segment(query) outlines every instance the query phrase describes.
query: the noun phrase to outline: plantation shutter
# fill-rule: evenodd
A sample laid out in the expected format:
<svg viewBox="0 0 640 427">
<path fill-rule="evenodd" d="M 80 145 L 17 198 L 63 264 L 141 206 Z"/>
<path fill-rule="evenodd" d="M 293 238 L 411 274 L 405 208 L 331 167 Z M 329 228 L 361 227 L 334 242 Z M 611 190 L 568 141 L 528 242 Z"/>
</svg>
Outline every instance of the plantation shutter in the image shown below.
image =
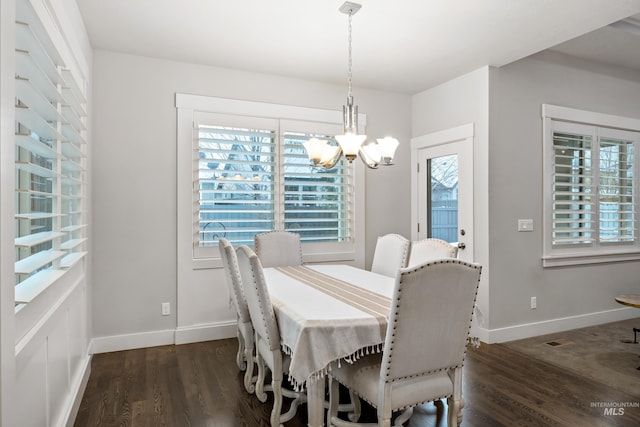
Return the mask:
<svg viewBox="0 0 640 427">
<path fill-rule="evenodd" d="M 564 123 L 555 123 L 553 134 L 553 174 L 552 203 L 553 209 L 552 216 L 552 242 L 553 246 L 591 244 L 595 239 L 597 235 L 595 228 L 598 224 L 595 220 L 595 187 L 594 172 L 592 164 L 593 147 L 595 128 L 586 126 L 572 125 L 567 128 Z"/>
<path fill-rule="evenodd" d="M 30 302 L 36 295 L 86 255 L 85 160 L 86 128 L 86 100 L 83 94 L 84 81 L 79 81 L 64 62 L 62 56 L 28 1 L 21 0 L 16 3 L 16 71 L 15 138 L 16 192 L 15 203 L 16 235 L 15 239 L 16 257 L 15 267 L 16 283 L 15 299 L 17 304 Z"/>
<path fill-rule="evenodd" d="M 640 119 L 629 118 L 544 104 L 542 110 L 544 121 L 543 225 L 544 229 L 543 241 L 544 251 L 542 259 L 543 267 L 548 267 L 636 260 L 640 259 L 640 244 L 638 236 L 638 161 L 637 152 L 640 142 Z"/>
<path fill-rule="evenodd" d="M 284 229 L 300 234 L 302 242 L 341 242 L 348 241 L 351 233 L 349 215 L 350 197 L 354 194 L 347 165 L 344 158 L 333 168 L 329 170 L 312 167 L 302 144 L 311 138 L 316 138 L 328 140 L 337 145 L 333 136 L 341 131 L 340 126 L 324 124 L 283 120 L 281 123 L 283 136 L 283 165 Z"/>
<path fill-rule="evenodd" d="M 571 123 L 558 122 L 554 124 L 553 139 L 553 245 L 557 247 L 569 245 L 585 245 L 615 243 L 632 243 L 637 241 L 636 201 L 634 191 L 635 153 L 639 133 Z"/>
<path fill-rule="evenodd" d="M 194 213 L 196 257 L 204 257 L 204 252 L 198 249 L 218 245 L 218 238 L 225 237 L 236 245 L 253 244 L 253 235 L 275 229 L 276 189 L 274 184 L 276 163 L 277 120 L 206 113 L 197 113 L 196 118 L 195 129 L 198 157 L 194 175 L 194 198 L 197 208 Z"/>
<path fill-rule="evenodd" d="M 599 146 L 599 238 L 602 243 L 612 243 L 635 242 L 637 238 L 634 186 L 634 170 L 635 148 L 634 139 L 639 138 L 633 133 L 605 129 L 600 131 Z"/>
</svg>

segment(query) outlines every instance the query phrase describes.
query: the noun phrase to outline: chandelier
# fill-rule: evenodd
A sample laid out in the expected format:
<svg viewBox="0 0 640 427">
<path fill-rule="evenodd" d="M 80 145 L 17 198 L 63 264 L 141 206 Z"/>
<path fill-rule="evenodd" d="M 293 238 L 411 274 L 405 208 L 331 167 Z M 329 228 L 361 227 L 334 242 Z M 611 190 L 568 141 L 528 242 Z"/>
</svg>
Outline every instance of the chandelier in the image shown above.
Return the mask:
<svg viewBox="0 0 640 427">
<path fill-rule="evenodd" d="M 367 135 L 358 133 L 358 106 L 353 104 L 352 85 L 352 16 L 362 7 L 359 3 L 345 2 L 338 10 L 343 13 L 348 15 L 348 82 L 347 103 L 343 107 L 343 116 L 344 130 L 343 134 L 334 136 L 339 145 L 332 145 L 326 140 L 312 138 L 303 144 L 314 166 L 329 169 L 334 167 L 343 155 L 351 163 L 358 155 L 367 167 L 376 169 L 381 165 L 387 166 L 392 164 L 396 148 L 399 144 L 398 139 L 387 137 L 366 143 Z"/>
</svg>

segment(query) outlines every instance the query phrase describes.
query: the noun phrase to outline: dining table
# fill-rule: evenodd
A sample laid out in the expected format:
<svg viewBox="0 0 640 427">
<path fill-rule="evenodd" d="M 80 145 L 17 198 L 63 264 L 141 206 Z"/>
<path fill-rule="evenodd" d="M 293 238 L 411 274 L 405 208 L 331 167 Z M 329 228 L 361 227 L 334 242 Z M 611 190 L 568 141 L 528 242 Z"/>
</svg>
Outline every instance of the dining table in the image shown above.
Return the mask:
<svg viewBox="0 0 640 427">
<path fill-rule="evenodd" d="M 394 278 L 344 264 L 311 264 L 307 265 L 264 268 L 263 272 L 278 324 L 283 351 L 290 356 L 289 379 L 293 386 L 300 390 L 306 387 L 307 397 L 308 427 L 324 426 L 325 379 L 333 362 L 350 363 L 367 354 L 382 352 L 395 282 Z"/>
<path fill-rule="evenodd" d="M 623 305 L 636 308 L 640 308 L 640 294 L 623 294 L 615 297 L 615 301 Z M 634 337 L 633 341 L 629 340 L 622 341 L 625 342 L 634 344 L 638 344 L 637 333 L 640 332 L 640 328 L 633 327 L 632 329 Z M 636 369 L 640 371 L 640 365 Z"/>
</svg>

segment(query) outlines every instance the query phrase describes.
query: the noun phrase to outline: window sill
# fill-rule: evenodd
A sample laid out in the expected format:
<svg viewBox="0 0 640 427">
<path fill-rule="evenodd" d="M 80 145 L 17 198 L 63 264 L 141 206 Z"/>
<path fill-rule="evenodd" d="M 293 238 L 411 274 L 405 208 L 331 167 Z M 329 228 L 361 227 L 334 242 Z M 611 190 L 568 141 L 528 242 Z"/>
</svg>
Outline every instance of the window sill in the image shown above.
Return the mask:
<svg viewBox="0 0 640 427">
<path fill-rule="evenodd" d="M 303 262 L 308 263 L 323 263 L 342 262 L 346 263 L 355 261 L 355 256 L 354 252 L 346 251 L 346 252 L 308 253 L 303 253 Z M 220 258 L 204 258 L 202 259 L 192 259 L 192 266 L 194 270 L 222 268 L 224 267 Z"/>
<path fill-rule="evenodd" d="M 43 270 L 37 273 L 23 281 L 15 285 L 14 291 L 15 309 L 16 313 L 26 305 L 31 303 L 42 293 L 62 277 L 77 263 L 88 253 L 86 251 L 81 253 L 72 253 L 65 256 L 62 260 L 60 269 L 52 269 Z"/>
<path fill-rule="evenodd" d="M 54 282 L 66 273 L 64 270 L 45 270 L 23 281 L 15 286 L 15 304 L 26 304 L 30 303 L 42 292 Z"/>
<path fill-rule="evenodd" d="M 583 265 L 618 262 L 633 261 L 640 260 L 640 251 L 636 251 L 632 252 L 603 253 L 595 254 L 571 254 L 544 256 L 542 259 L 542 266 L 546 268 L 568 266 Z"/>
</svg>

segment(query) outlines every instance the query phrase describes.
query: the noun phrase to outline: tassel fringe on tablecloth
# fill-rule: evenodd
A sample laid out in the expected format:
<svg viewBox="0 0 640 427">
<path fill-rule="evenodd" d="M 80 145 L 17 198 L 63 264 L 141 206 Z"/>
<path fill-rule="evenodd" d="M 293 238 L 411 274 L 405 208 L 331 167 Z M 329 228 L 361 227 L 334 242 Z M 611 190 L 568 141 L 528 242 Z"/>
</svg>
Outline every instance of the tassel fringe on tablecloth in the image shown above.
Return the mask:
<svg viewBox="0 0 640 427">
<path fill-rule="evenodd" d="M 342 361 L 352 364 L 362 357 L 372 354 L 378 354 L 383 351 L 384 343 L 369 346 L 359 349 L 353 353 L 342 357 L 337 360 L 339 367 Z M 323 379 L 330 371 L 330 364 L 323 368 L 312 373 L 306 380 L 301 382 L 297 380 L 288 373 L 288 381 L 292 386 L 294 391 L 299 392 L 305 389 L 305 387 L 308 380 L 315 381 Z M 286 355 L 291 356 L 293 352 L 287 345 L 281 344 L 282 350 Z"/>
</svg>

